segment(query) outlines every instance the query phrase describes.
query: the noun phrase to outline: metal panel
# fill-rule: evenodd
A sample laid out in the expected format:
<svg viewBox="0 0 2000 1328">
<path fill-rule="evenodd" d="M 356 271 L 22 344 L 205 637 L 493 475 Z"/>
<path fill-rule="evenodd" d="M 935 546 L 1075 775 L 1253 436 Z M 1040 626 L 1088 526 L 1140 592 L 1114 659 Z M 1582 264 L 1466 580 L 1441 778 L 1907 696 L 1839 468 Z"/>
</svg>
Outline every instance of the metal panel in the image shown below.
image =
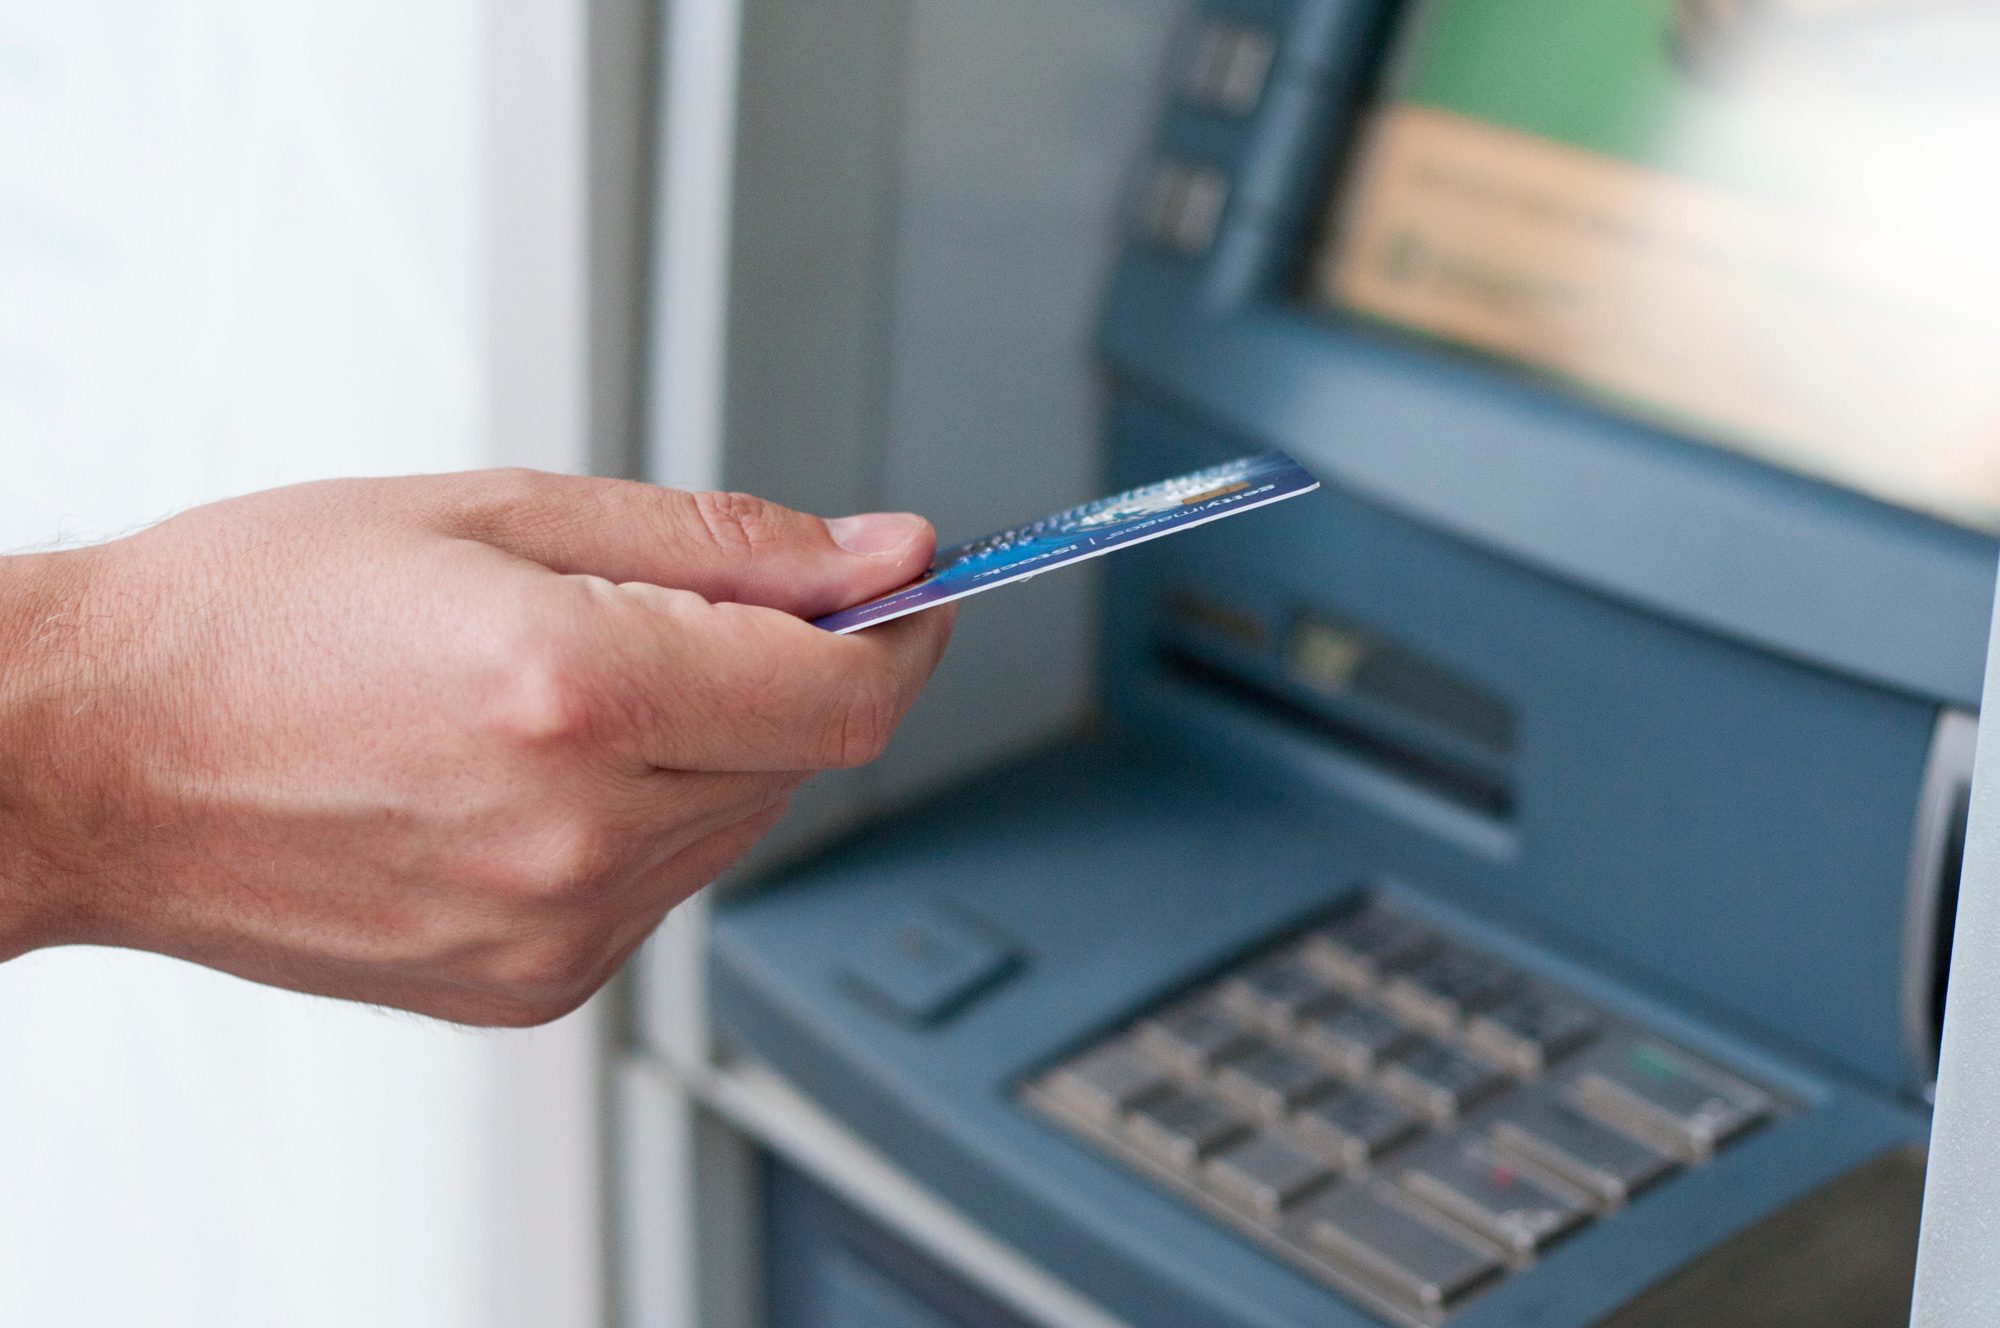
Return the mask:
<svg viewBox="0 0 2000 1328">
<path fill-rule="evenodd" d="M 1993 1322 L 2000 1299 L 2000 1237 L 1993 1222 L 2000 1181 L 2000 1061 L 1993 1049 L 2000 1041 L 2000 725 L 1988 724 L 1979 732 L 1964 863 L 1956 918 L 1914 1300 L 1913 1328 L 1980 1328 Z M 1987 674 L 1988 713 L 2000 713 L 2000 617 L 1995 620 Z"/>
<path fill-rule="evenodd" d="M 730 298 L 725 483 L 817 512 L 907 508 L 927 514 L 950 539 L 1069 505 L 1094 491 L 1102 465 L 1088 335 L 1114 256 L 1118 192 L 1154 106 L 1155 81 L 1178 6 L 1166 0 L 1057 0 L 970 6 L 943 0 L 767 2 L 747 5 Z M 957 644 L 886 759 L 870 771 L 818 781 L 788 831 L 795 836 L 1046 739 L 1077 722 L 1089 697 L 1093 576 L 1086 571 L 993 597 L 963 614 Z"/>
<path fill-rule="evenodd" d="M 1100 403 L 1088 346 L 1102 291 L 1114 260 L 1120 187 L 1153 112 L 1159 71 L 1179 4 L 1174 0 L 1034 0 L 968 5 L 958 0 L 923 0 L 911 5 L 895 238 L 881 501 L 929 514 L 946 537 L 966 537 L 1073 504 L 1095 492 L 1101 474 Z M 1086 569 L 1018 586 L 964 608 L 956 644 L 881 771 L 883 795 L 905 796 L 1075 725 L 1088 701 L 1094 649 L 1094 572 Z"/>
<path fill-rule="evenodd" d="M 1052 1328 L 1126 1328 L 1114 1319 L 964 1217 L 789 1084 L 755 1064 L 740 1061 L 696 1074 L 695 1090 L 707 1107 L 765 1148 L 843 1196 L 846 1202 L 934 1259 L 950 1265 L 959 1276 L 1027 1318 Z"/>
<path fill-rule="evenodd" d="M 1904 1042 L 1914 1085 L 1926 1095 L 1934 1093 L 1945 990 L 1945 970 L 1963 862 L 1967 810 L 1974 765 L 1978 723 L 1976 714 L 1948 708 L 1939 715 L 1920 789 L 1912 840 L 1904 916 L 1902 1016 Z"/>
<path fill-rule="evenodd" d="M 871 1222 L 789 1166 L 774 1160 L 766 1164 L 764 1191 L 771 1257 L 768 1328 L 1031 1328 L 1028 1322 L 1000 1307 L 887 1230 Z"/>
</svg>

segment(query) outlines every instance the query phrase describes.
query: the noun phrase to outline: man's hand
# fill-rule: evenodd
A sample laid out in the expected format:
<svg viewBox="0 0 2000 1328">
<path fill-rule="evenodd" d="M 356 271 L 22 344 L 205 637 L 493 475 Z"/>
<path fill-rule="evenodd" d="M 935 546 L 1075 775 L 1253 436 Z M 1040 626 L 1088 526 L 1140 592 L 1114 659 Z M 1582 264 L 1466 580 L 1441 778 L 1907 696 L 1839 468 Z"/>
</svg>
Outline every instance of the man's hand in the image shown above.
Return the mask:
<svg viewBox="0 0 2000 1328">
<path fill-rule="evenodd" d="M 0 559 L 0 958 L 45 945 L 92 943 L 152 949 L 281 986 L 396 1006 L 473 1024 L 525 1025 L 553 1019 L 583 1002 L 676 904 L 715 876 L 773 824 L 809 773 L 876 757 L 936 664 L 952 628 L 947 608 L 842 638 L 805 620 L 906 584 L 927 566 L 935 537 L 919 517 L 883 514 L 828 522 L 746 497 L 511 471 L 304 485 L 197 508 L 127 539 L 66 553 Z"/>
</svg>

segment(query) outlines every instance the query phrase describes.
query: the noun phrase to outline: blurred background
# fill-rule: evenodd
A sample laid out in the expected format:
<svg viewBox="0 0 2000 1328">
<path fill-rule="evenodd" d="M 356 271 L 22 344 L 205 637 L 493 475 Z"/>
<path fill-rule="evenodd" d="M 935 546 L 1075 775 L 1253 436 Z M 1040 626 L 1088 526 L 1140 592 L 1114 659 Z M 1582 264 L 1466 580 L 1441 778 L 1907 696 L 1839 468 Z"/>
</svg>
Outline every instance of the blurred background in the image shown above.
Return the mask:
<svg viewBox="0 0 2000 1328">
<path fill-rule="evenodd" d="M 958 1328 L 1750 1322 L 1710 1307 L 1733 1284 L 1766 1324 L 1904 1321 L 1938 1069 L 2000 516 L 1998 20 L 1970 0 L 224 0 L 0 0 L 0 548 L 107 539 L 215 497 L 317 477 L 517 464 L 751 491 L 819 513 L 912 508 L 954 539 L 1266 445 L 1291 449 L 1329 484 L 1227 543 L 1197 536 L 984 599 L 885 760 L 808 786 L 789 821 L 722 889 L 681 909 L 613 990 L 548 1029 L 487 1034 L 275 991 L 142 954 L 46 951 L 0 967 L 0 1319 L 25 1324 Z M 1405 1159 L 1488 1137 L 1524 1101 L 1554 1105 L 1635 1169 L 1608 1192 L 1567 1154 L 1501 1159 L 1556 1207 L 1541 1235 L 1411 1190 L 1388 1161 L 1313 1161 L 1298 1191 L 1229 1190 L 1204 1149 L 1149 1154 L 1132 1115 L 1163 1082 L 1205 1092 L 1210 1060 L 1161 1060 L 1158 1001 L 1215 997 L 1260 1040 L 1300 1031 L 1237 966 L 1297 943 L 1321 1012 L 1356 1001 L 1519 1094 L 1431 1118 Z M 1584 1041 L 1509 1061 L 1463 990 L 1587 992 Z M 1386 909 L 1470 966 L 1431 981 L 1358 972 L 1342 922 Z M 1383 1195 L 1420 1250 L 1294 1207 L 1297 1195 Z M 1065 1058 L 1129 1035 L 1131 1100 Z M 1371 1060 L 1336 1090 L 1434 1101 Z M 906 828 L 815 859 L 842 832 L 892 810 Z M 1632 1048 L 1679 1102 L 1595 1056 Z M 1964 1278 L 1997 1266 L 1974 1243 L 1934 1257 Z M 992 769 L 948 811 L 906 809 Z"/>
</svg>

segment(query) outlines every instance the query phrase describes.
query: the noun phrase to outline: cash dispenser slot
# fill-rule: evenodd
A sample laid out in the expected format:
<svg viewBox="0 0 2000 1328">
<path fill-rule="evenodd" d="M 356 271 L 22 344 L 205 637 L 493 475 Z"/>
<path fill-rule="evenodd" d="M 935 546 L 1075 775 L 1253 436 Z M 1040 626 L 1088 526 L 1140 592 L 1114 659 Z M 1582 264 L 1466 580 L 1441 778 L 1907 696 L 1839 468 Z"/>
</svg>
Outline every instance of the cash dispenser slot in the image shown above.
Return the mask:
<svg viewBox="0 0 2000 1328">
<path fill-rule="evenodd" d="M 1515 750 L 1518 724 L 1513 709 L 1493 691 L 1383 634 L 1319 607 L 1297 606 L 1278 612 L 1279 622 L 1184 589 L 1169 594 L 1153 650 L 1155 666 L 1171 682 L 1207 694 L 1339 751 L 1341 755 L 1494 821 L 1510 821 L 1516 812 Z"/>
</svg>

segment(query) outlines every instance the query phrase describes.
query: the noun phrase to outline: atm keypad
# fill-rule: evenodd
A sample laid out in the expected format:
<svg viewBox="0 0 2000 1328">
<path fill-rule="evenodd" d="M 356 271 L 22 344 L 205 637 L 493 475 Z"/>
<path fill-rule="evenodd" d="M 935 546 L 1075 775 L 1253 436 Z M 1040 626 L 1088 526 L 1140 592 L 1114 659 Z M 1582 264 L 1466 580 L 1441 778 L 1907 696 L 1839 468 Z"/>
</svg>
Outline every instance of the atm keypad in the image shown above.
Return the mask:
<svg viewBox="0 0 2000 1328">
<path fill-rule="evenodd" d="M 1110 1033 L 1028 1082 L 1022 1093 L 1031 1108 L 1203 1207 L 1395 1324 L 1434 1328 L 1493 1281 L 1529 1269 L 1548 1247 L 1610 1214 L 1680 1168 L 1703 1165 L 1720 1147 L 1781 1108 L 1771 1093 L 1378 900 L 1270 945 Z"/>
</svg>

